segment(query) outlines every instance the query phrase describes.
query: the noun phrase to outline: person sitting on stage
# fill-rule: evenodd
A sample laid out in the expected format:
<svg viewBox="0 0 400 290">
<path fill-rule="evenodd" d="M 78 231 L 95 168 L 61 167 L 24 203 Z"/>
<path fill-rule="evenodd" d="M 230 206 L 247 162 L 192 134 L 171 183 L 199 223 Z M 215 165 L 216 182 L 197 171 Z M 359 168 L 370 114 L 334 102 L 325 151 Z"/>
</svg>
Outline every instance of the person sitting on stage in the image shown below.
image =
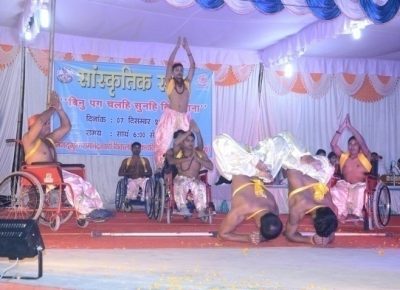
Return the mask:
<svg viewBox="0 0 400 290">
<path fill-rule="evenodd" d="M 148 178 L 152 176 L 152 169 L 149 161 L 147 158 L 140 156 L 141 150 L 141 144 L 138 142 L 134 142 L 131 146 L 132 156 L 123 160 L 119 169 L 118 175 L 128 177 L 127 193 L 126 198 L 129 199 L 136 199 L 144 201 L 144 196 L 143 192 Z"/>
<path fill-rule="evenodd" d="M 338 158 L 334 152 L 332 150 L 328 155 L 328 159 L 330 164 L 335 168 L 334 175 L 332 175 L 336 178 L 340 178 L 341 176 L 340 169 L 339 165 Z"/>
<path fill-rule="evenodd" d="M 63 138 L 71 129 L 71 124 L 69 118 L 63 109 L 58 96 L 55 92 L 52 92 L 48 109 L 39 114 L 34 115 L 28 118 L 28 131 L 22 136 L 22 143 L 25 155 L 25 163 L 29 165 L 36 162 L 57 162 L 57 156 L 55 148 L 55 144 Z M 88 182 L 84 180 L 78 175 L 62 170 L 63 181 L 71 186 L 73 194 L 68 186 L 65 189 L 67 198 L 69 203 L 74 206 L 77 211 L 82 215 L 87 215 L 94 210 L 103 208 L 103 202 L 99 194 L 93 186 Z M 50 132 L 50 118 L 56 112 L 60 119 L 60 127 Z"/>
<path fill-rule="evenodd" d="M 169 58 L 166 71 L 165 82 L 165 87 L 167 95 L 169 99 L 169 106 L 165 108 L 163 113 L 157 125 L 155 132 L 155 165 L 158 171 L 162 168 L 164 161 L 164 155 L 171 144 L 173 134 L 176 130 L 181 129 L 186 131 L 189 130 L 190 124 L 190 118 L 187 111 L 190 95 L 190 85 L 194 75 L 195 69 L 195 62 L 189 47 L 187 39 L 183 37 L 183 40 L 179 37 L 176 45 Z M 190 66 L 186 79 L 183 78 L 183 65 L 180 63 L 174 63 L 175 56 L 181 45 L 185 50 L 189 59 Z"/>
<path fill-rule="evenodd" d="M 366 187 L 366 176 L 371 170 L 372 166 L 369 160 L 371 159 L 371 155 L 367 145 L 360 133 L 352 126 L 349 115 L 347 115 L 343 122 L 340 125 L 333 137 L 331 144 L 332 149 L 339 158 L 340 169 L 344 179 L 337 182 L 335 186 L 331 188 L 332 199 L 338 209 L 339 221 L 345 222 L 347 218 L 363 219 L 363 215 L 362 211 L 364 202 L 364 194 Z M 338 145 L 340 137 L 345 129 L 347 129 L 354 135 L 348 139 L 348 152 L 343 152 Z"/>
<path fill-rule="evenodd" d="M 178 173 L 174 180 L 174 196 L 179 214 L 186 216 L 190 216 L 191 214 L 187 206 L 188 199 L 193 198 L 193 202 L 198 213 L 198 218 L 204 218 L 206 215 L 206 185 L 199 178 L 200 171 L 203 167 L 209 170 L 213 170 L 213 164 L 206 154 L 203 150 L 199 150 L 194 147 L 195 141 L 195 135 L 191 132 L 181 132 L 177 134 L 174 146 L 174 152 L 179 152 L 174 156 L 174 160 L 172 163 L 176 165 Z M 180 142 L 182 136 L 186 137 Z"/>
<path fill-rule="evenodd" d="M 221 176 L 228 180 L 231 180 L 232 191 L 231 208 L 219 227 L 218 234 L 218 238 L 225 240 L 243 242 L 250 242 L 254 244 L 273 239 L 279 236 L 282 230 L 282 223 L 279 217 L 279 211 L 274 197 L 266 188 L 264 183 L 272 181 L 274 177 L 271 173 L 271 164 L 266 164 L 263 157 L 248 151 L 234 140 L 228 134 L 223 134 L 216 137 L 213 142 L 213 148 L 215 155 L 217 168 Z M 259 231 L 252 232 L 248 234 L 236 232 L 236 228 L 245 221 L 253 219 Z"/>
<path fill-rule="evenodd" d="M 165 155 L 164 165 L 162 171 L 164 177 L 165 172 L 166 173 L 172 172 L 174 179 L 177 174 L 177 169 L 175 165 L 175 156 L 179 156 L 182 150 L 181 145 L 184 139 L 191 134 L 195 134 L 195 138 L 197 145 L 195 150 L 200 151 L 204 151 L 204 144 L 202 135 L 198 126 L 196 122 L 192 119 L 190 123 L 189 131 L 177 130 L 173 135 L 173 147 L 167 150 Z"/>
</svg>

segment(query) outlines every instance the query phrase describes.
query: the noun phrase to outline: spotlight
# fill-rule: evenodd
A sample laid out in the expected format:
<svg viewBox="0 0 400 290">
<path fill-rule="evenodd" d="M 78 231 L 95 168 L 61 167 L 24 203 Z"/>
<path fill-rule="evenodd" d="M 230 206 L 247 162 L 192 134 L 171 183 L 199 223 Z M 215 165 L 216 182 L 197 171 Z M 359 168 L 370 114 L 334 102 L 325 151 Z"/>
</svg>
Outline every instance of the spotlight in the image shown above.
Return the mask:
<svg viewBox="0 0 400 290">
<path fill-rule="evenodd" d="M 24 36 L 25 40 L 29 41 L 32 40 L 32 33 L 30 27 L 27 27 L 24 33 Z"/>
<path fill-rule="evenodd" d="M 50 17 L 48 8 L 46 4 L 42 4 L 42 7 L 40 9 L 40 24 L 42 28 L 48 28 L 50 25 Z"/>
<path fill-rule="evenodd" d="M 289 63 L 285 65 L 284 70 L 284 76 L 288 78 L 292 76 L 293 74 L 293 68 L 292 64 Z"/>
<path fill-rule="evenodd" d="M 359 28 L 354 28 L 352 31 L 352 33 L 353 39 L 357 40 L 361 38 L 361 29 Z"/>
</svg>

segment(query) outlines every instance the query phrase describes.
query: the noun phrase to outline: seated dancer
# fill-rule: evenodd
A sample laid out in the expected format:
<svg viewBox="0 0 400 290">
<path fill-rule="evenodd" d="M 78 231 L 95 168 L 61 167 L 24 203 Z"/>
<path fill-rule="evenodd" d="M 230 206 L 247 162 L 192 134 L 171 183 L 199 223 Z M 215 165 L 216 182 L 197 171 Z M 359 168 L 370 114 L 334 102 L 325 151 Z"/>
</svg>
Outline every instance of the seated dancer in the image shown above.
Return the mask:
<svg viewBox="0 0 400 290">
<path fill-rule="evenodd" d="M 140 156 L 141 150 L 141 144 L 138 142 L 134 142 L 131 146 L 132 156 L 123 160 L 119 169 L 118 176 L 124 176 L 128 178 L 127 192 L 126 199 L 138 199 L 144 202 L 144 196 L 143 192 L 148 178 L 152 176 L 152 169 L 149 160 L 145 157 Z"/>
<path fill-rule="evenodd" d="M 363 217 L 364 195 L 366 187 L 366 177 L 371 170 L 372 166 L 369 160 L 371 159 L 371 154 L 365 141 L 361 134 L 352 126 L 348 113 L 346 117 L 342 122 L 332 138 L 331 145 L 332 149 L 339 158 L 339 164 L 343 179 L 338 181 L 335 186 L 331 188 L 332 199 L 338 210 L 339 219 L 341 222 L 345 222 L 347 218 L 353 219 L 354 218 L 361 220 Z M 340 137 L 345 129 L 347 129 L 354 135 L 348 139 L 348 152 L 343 152 L 338 145 Z"/>
<path fill-rule="evenodd" d="M 176 130 L 181 129 L 186 131 L 189 130 L 190 122 L 190 117 L 187 110 L 190 96 L 190 85 L 194 75 L 195 69 L 195 62 L 189 47 L 187 39 L 179 37 L 175 47 L 171 53 L 167 65 L 165 80 L 165 87 L 169 102 L 169 106 L 165 108 L 155 130 L 155 164 L 157 171 L 161 170 L 164 162 L 164 155 L 171 144 L 173 134 Z M 175 57 L 178 50 L 182 46 L 186 52 L 190 63 L 190 67 L 186 78 L 183 78 L 184 69 L 182 63 L 174 63 Z"/>
<path fill-rule="evenodd" d="M 235 141 L 228 134 L 223 134 L 216 137 L 213 142 L 213 148 L 215 153 L 217 169 L 221 175 L 228 180 L 232 180 L 232 192 L 231 208 L 222 222 L 218 231 L 218 237 L 223 240 L 243 242 L 250 242 L 254 244 L 258 244 L 262 241 L 266 241 L 278 237 L 282 230 L 282 223 L 279 218 L 279 211 L 275 200 L 272 194 L 267 190 L 262 182 L 269 182 L 274 179 L 271 170 L 276 174 L 281 164 L 277 164 L 276 168 L 271 167 L 272 162 L 266 164 L 264 156 L 249 152 Z M 243 221 L 253 219 L 259 231 L 246 234 L 236 232 L 236 229 Z M 281 140 L 275 140 L 277 144 Z"/>
<path fill-rule="evenodd" d="M 173 159 L 169 157 L 170 164 L 174 164 L 176 166 L 178 173 L 174 179 L 174 197 L 179 214 L 186 216 L 190 216 L 191 214 L 187 206 L 188 198 L 193 198 L 193 202 L 198 213 L 198 217 L 201 218 L 207 216 L 205 211 L 207 207 L 206 200 L 206 186 L 199 178 L 200 171 L 203 167 L 209 170 L 213 170 L 213 164 L 204 151 L 194 147 L 195 141 L 195 135 L 191 132 L 178 131 L 175 136 L 174 152 L 177 152 Z M 187 193 L 190 191 L 192 196 Z"/>
<path fill-rule="evenodd" d="M 173 147 L 167 150 L 165 154 L 164 167 L 163 165 L 162 174 L 172 172 L 173 174 L 173 179 L 177 174 L 177 169 L 175 165 L 175 156 L 181 156 L 182 152 L 181 144 L 185 138 L 191 134 L 195 134 L 195 138 L 197 145 L 194 150 L 200 151 L 204 151 L 204 144 L 202 135 L 198 126 L 196 122 L 192 119 L 190 122 L 189 130 L 185 132 L 184 130 L 177 130 L 173 135 Z"/>
<path fill-rule="evenodd" d="M 48 109 L 39 114 L 29 117 L 28 122 L 28 131 L 22 136 L 22 143 L 25 154 L 25 160 L 26 164 L 31 164 L 35 162 L 57 162 L 57 157 L 55 147 L 55 143 L 59 141 L 70 131 L 71 125 L 70 121 L 63 109 L 58 96 L 54 91 L 52 93 Z M 69 203 L 74 206 L 77 211 L 82 215 L 87 215 L 94 210 L 103 208 L 103 203 L 99 194 L 93 186 L 88 182 L 84 180 L 79 176 L 62 169 L 63 180 L 71 186 L 73 194 L 68 186 L 65 189 L 67 198 Z M 57 113 L 60 119 L 60 127 L 50 131 L 50 119 L 53 113 Z"/>
</svg>

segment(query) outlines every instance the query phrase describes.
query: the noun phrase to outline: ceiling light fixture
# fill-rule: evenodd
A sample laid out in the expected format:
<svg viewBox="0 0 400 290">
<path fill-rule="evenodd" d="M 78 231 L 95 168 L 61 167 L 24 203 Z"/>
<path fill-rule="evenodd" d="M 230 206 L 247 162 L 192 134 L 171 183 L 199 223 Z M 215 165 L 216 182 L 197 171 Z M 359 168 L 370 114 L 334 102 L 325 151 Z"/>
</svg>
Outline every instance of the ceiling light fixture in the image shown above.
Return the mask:
<svg viewBox="0 0 400 290">
<path fill-rule="evenodd" d="M 20 24 L 21 29 L 20 32 L 21 36 L 27 41 L 31 41 L 35 38 L 42 28 L 48 28 L 50 25 L 49 0 L 31 0 L 26 2 L 26 5 L 22 14 Z"/>
</svg>

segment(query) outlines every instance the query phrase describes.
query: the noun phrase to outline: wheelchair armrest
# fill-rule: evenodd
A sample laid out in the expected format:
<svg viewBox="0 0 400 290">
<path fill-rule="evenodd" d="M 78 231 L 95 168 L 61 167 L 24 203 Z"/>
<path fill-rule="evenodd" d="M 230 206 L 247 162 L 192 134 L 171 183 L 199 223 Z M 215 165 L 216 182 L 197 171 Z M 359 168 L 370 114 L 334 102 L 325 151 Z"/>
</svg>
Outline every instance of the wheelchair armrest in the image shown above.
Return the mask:
<svg viewBox="0 0 400 290">
<path fill-rule="evenodd" d="M 208 170 L 206 169 L 201 170 L 199 171 L 199 175 L 203 175 L 208 173 Z"/>
<path fill-rule="evenodd" d="M 85 168 L 85 165 L 83 164 L 67 164 L 61 163 L 61 167 L 64 168 L 74 167 L 74 168 L 78 167 L 81 168 Z"/>
<path fill-rule="evenodd" d="M 30 164 L 25 164 L 28 166 L 32 165 L 33 166 L 37 166 L 35 165 L 42 166 L 56 166 L 60 167 L 61 165 L 61 163 L 59 162 L 33 162 Z"/>
</svg>

